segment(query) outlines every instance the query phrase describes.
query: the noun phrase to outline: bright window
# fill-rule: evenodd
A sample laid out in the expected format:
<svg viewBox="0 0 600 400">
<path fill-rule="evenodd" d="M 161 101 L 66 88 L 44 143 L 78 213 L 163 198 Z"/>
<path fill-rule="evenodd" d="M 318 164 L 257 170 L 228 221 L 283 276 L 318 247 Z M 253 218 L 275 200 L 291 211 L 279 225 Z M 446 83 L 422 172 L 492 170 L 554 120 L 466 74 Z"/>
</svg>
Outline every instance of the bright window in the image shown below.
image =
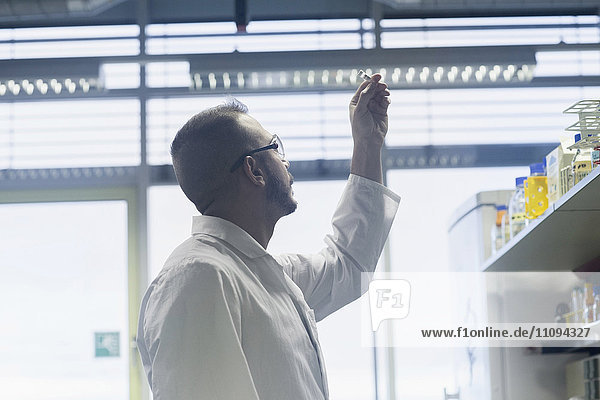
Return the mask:
<svg viewBox="0 0 600 400">
<path fill-rule="evenodd" d="M 129 363 L 127 273 L 127 204 L 123 201 L 106 202 L 45 203 L 0 205 L 0 269 L 3 278 L 0 282 L 0 318 L 2 322 L 0 333 L 0 383 L 3 397 L 24 400 L 76 399 L 81 400 L 129 399 Z"/>
<path fill-rule="evenodd" d="M 513 189 L 515 177 L 529 174 L 527 167 L 498 168 L 403 170 L 390 171 L 388 175 L 388 186 L 403 198 L 389 239 L 391 254 L 391 271 L 396 272 L 408 271 L 417 272 L 445 272 L 457 267 L 449 265 L 448 230 L 451 217 L 454 211 L 471 196 L 481 191 L 492 190 Z M 442 398 L 445 385 L 451 394 L 457 371 L 454 366 L 464 357 L 464 349 L 424 348 L 399 348 L 394 348 L 396 377 L 395 381 L 396 395 L 400 398 L 408 398 L 418 400 L 437 400 Z M 433 291 L 430 296 L 430 301 L 438 303 L 436 308 L 441 316 L 452 314 L 449 304 L 454 304 L 450 299 L 441 299 Z M 482 359 L 476 359 L 475 372 L 482 367 Z M 441 317 L 432 315 L 431 319 L 436 320 Z M 419 316 L 427 321 L 428 316 Z M 386 379 L 387 375 L 382 375 L 382 379 Z"/>
<path fill-rule="evenodd" d="M 126 166 L 139 164 L 140 160 L 139 102 L 134 99 L 121 99 L 119 100 L 87 100 L 69 101 L 0 103 L 0 116 L 5 116 L 4 123 L 0 128 L 0 154 L 5 153 L 9 157 L 0 157 L 0 168 L 45 168 L 103 166 L 115 165 Z"/>
</svg>

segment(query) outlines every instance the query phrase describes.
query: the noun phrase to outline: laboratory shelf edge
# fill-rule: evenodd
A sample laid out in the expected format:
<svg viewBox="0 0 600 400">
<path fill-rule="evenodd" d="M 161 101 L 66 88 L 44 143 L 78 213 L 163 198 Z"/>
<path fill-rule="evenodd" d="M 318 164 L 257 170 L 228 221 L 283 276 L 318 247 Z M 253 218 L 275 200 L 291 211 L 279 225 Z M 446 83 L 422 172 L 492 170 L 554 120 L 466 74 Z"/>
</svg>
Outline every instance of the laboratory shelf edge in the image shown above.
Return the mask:
<svg viewBox="0 0 600 400">
<path fill-rule="evenodd" d="M 487 272 L 516 271 L 600 271 L 600 168 L 595 168 L 592 172 L 565 194 L 542 215 L 538 219 L 531 221 L 529 225 L 482 265 L 481 270 Z"/>
</svg>

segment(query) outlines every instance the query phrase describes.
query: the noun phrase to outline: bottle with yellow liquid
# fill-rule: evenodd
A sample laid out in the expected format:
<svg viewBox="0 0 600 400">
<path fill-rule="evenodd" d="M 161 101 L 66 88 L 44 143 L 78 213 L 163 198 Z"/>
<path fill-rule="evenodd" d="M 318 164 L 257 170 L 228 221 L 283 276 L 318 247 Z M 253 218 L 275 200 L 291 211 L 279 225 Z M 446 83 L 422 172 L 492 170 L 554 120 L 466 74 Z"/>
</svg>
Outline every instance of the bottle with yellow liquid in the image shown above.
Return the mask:
<svg viewBox="0 0 600 400">
<path fill-rule="evenodd" d="M 510 240 L 528 225 L 528 221 L 526 217 L 525 205 L 524 182 L 528 177 L 519 177 L 515 179 L 516 189 L 509 202 L 508 215 L 510 231 Z"/>
<path fill-rule="evenodd" d="M 524 181 L 524 190 L 526 217 L 528 219 L 534 219 L 542 215 L 548 207 L 548 186 L 543 163 L 535 163 L 530 165 L 530 176 Z"/>
</svg>

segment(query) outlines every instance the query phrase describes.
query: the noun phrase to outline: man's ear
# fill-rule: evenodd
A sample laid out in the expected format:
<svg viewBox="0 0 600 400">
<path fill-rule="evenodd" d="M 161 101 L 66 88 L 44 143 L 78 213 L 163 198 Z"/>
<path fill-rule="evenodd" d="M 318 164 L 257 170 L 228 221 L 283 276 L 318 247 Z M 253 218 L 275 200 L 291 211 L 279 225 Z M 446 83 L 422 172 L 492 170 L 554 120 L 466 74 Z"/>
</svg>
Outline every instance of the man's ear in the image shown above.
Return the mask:
<svg viewBox="0 0 600 400">
<path fill-rule="evenodd" d="M 265 186 L 266 184 L 263 169 L 259 168 L 257 161 L 251 156 L 246 156 L 242 165 L 242 168 L 247 178 L 249 178 L 252 183 L 258 186 Z"/>
</svg>

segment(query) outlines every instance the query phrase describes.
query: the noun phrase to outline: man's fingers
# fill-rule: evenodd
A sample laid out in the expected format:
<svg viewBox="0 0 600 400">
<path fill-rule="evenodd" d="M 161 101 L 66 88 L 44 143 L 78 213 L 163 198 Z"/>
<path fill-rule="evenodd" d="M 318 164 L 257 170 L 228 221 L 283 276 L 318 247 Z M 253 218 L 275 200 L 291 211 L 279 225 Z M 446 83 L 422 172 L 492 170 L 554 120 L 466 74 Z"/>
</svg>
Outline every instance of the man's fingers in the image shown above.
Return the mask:
<svg viewBox="0 0 600 400">
<path fill-rule="evenodd" d="M 380 82 L 382 78 L 381 74 L 377 73 L 372 76 L 370 80 L 363 81 L 359 86 L 356 91 L 352 99 L 353 101 L 357 101 L 361 93 L 366 90 L 371 91 L 379 91 L 387 88 L 387 84 Z"/>
<path fill-rule="evenodd" d="M 357 93 L 358 95 L 357 101 L 354 103 L 357 108 L 362 108 L 367 106 L 368 102 L 380 93 L 385 90 L 387 90 L 387 85 L 379 82 L 381 78 L 381 74 L 375 74 L 365 89 Z"/>
<path fill-rule="evenodd" d="M 390 95 L 389 91 L 386 90 L 376 94 L 370 101 L 374 101 L 383 105 L 389 105 L 391 102 Z"/>
<path fill-rule="evenodd" d="M 365 89 L 361 91 L 361 94 L 365 94 L 366 95 L 370 98 L 370 97 L 375 95 L 384 90 L 387 90 L 387 85 L 384 83 L 380 83 L 381 75 L 377 74 L 372 77 L 372 78 L 369 84 Z"/>
<path fill-rule="evenodd" d="M 388 107 L 390 103 L 387 101 L 380 102 L 374 101 L 370 101 L 367 107 L 370 112 L 377 114 L 385 115 L 387 112 Z"/>
<path fill-rule="evenodd" d="M 351 100 L 351 105 L 356 106 L 356 111 L 360 113 L 369 112 L 383 116 L 387 115 L 387 111 L 388 107 L 391 102 L 389 98 L 390 94 L 388 87 L 385 83 L 380 82 L 383 77 L 379 74 L 374 74 L 371 79 L 372 80 L 362 82 Z"/>
<path fill-rule="evenodd" d="M 367 107 L 369 111 L 379 114 L 386 114 L 388 106 L 391 104 L 391 100 L 389 96 L 390 95 L 386 95 L 382 93 L 379 93 L 369 101 Z"/>
<path fill-rule="evenodd" d="M 359 86 L 351 100 L 351 104 L 357 104 L 360 96 L 363 91 L 371 84 L 372 80 L 366 80 L 368 81 L 363 81 Z"/>
<path fill-rule="evenodd" d="M 391 100 L 389 92 L 387 94 L 379 95 L 375 98 L 375 100 L 382 103 L 385 102 L 388 104 L 392 103 L 391 102 Z"/>
</svg>

